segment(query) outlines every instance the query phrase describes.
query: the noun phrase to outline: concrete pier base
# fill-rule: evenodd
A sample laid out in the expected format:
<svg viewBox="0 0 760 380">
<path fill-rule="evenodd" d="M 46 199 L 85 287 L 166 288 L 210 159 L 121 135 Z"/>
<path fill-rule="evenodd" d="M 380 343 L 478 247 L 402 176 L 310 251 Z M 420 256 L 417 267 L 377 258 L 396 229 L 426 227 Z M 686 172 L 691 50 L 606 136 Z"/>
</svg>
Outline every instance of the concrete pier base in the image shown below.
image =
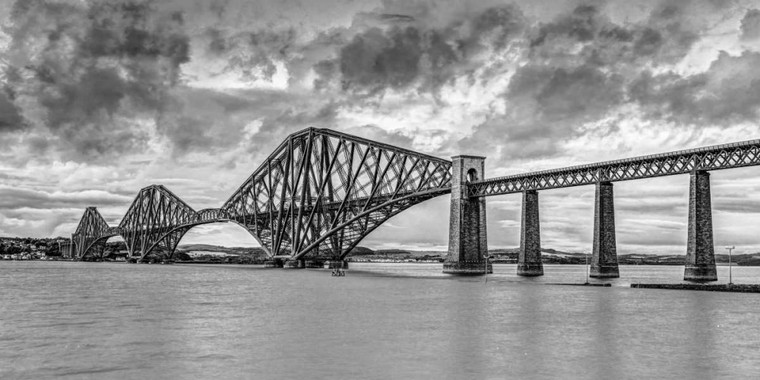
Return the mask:
<svg viewBox="0 0 760 380">
<path fill-rule="evenodd" d="M 619 278 L 619 270 L 616 249 L 613 184 L 609 182 L 599 182 L 596 186 L 595 198 L 594 231 L 592 257 L 590 272 L 589 276 L 595 278 Z"/>
<path fill-rule="evenodd" d="M 686 264 L 684 272 L 684 280 L 689 281 L 700 282 L 704 282 L 717 281 L 717 272 L 715 266 L 705 266 L 707 265 L 698 266 L 690 265 Z"/>
<path fill-rule="evenodd" d="M 538 192 L 533 190 L 523 192 L 520 250 L 518 257 L 517 275 L 524 276 L 539 276 L 544 275 L 541 255 L 539 213 L 539 203 Z"/>
<path fill-rule="evenodd" d="M 305 267 L 308 268 L 324 268 L 324 266 L 325 262 L 321 260 L 306 260 L 305 263 Z"/>
<path fill-rule="evenodd" d="M 687 251 L 684 275 L 684 280 L 704 282 L 717 280 L 717 275 L 715 263 L 711 209 L 710 176 L 707 171 L 693 171 L 690 177 L 690 190 L 689 205 Z"/>
<path fill-rule="evenodd" d="M 283 268 L 284 264 L 283 260 L 279 259 L 271 259 L 269 260 L 265 260 L 264 263 L 264 267 L 267 268 Z"/>
<path fill-rule="evenodd" d="M 302 269 L 306 267 L 305 262 L 305 260 L 288 260 L 284 262 L 283 268 L 288 269 Z"/>
<path fill-rule="evenodd" d="M 344 260 L 328 260 L 325 265 L 324 267 L 328 269 L 349 269 L 349 266 L 348 261 Z"/>
<path fill-rule="evenodd" d="M 488 254 L 486 230 L 486 210 L 484 197 L 470 198 L 467 193 L 467 182 L 475 181 L 481 178 L 484 172 L 484 157 L 468 156 L 457 156 L 452 158 L 452 185 L 450 209 L 449 240 L 448 254 L 443 265 L 443 273 L 467 275 L 480 275 L 492 272 L 492 266 L 486 263 L 486 258 Z"/>
<path fill-rule="evenodd" d="M 489 261 L 486 268 L 486 261 L 475 261 L 473 262 L 444 262 L 443 267 L 443 273 L 462 275 L 480 275 L 489 274 L 493 273 L 493 269 L 492 265 Z"/>
<path fill-rule="evenodd" d="M 540 276 L 544 275 L 543 266 L 541 263 L 536 264 L 534 263 L 524 263 L 522 264 L 518 263 L 517 270 L 517 275 L 521 276 L 530 277 Z"/>
</svg>

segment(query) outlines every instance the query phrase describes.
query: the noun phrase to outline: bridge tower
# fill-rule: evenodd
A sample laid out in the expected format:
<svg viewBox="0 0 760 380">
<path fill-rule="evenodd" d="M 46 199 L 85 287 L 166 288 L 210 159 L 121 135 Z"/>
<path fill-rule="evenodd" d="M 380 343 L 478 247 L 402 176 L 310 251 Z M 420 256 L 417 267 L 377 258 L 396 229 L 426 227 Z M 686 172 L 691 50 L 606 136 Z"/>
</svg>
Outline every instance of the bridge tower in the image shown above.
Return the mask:
<svg viewBox="0 0 760 380">
<path fill-rule="evenodd" d="M 684 280 L 695 281 L 716 281 L 717 277 L 714 253 L 713 234 L 711 210 L 710 175 L 707 171 L 695 170 L 690 175 L 690 189 L 689 206 L 687 251 L 684 276 Z"/>
<path fill-rule="evenodd" d="M 443 266 L 443 272 L 453 274 L 479 275 L 492 272 L 492 265 L 485 260 L 488 253 L 487 242 L 485 197 L 469 197 L 467 191 L 467 184 L 483 178 L 485 157 L 473 156 L 454 156 L 452 160 L 452 168 L 449 241 L 448 255 Z"/>
</svg>

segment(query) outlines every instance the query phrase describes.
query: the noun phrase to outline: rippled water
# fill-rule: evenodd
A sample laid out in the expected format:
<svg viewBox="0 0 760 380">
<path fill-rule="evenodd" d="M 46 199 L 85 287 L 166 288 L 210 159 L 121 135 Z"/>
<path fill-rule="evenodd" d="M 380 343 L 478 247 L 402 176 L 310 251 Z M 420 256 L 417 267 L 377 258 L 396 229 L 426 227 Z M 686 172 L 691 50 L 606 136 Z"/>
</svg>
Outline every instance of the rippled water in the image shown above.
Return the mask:
<svg viewBox="0 0 760 380">
<path fill-rule="evenodd" d="M 3 262 L 0 267 L 0 378 L 144 378 L 197 379 L 219 378 L 442 378 L 446 379 L 527 378 L 754 378 L 760 371 L 760 294 L 751 294 L 635 289 L 626 286 L 633 282 L 680 282 L 684 267 L 624 266 L 612 288 L 548 285 L 548 283 L 584 282 L 584 266 L 546 266 L 543 278 L 522 278 L 514 275 L 515 265 L 496 265 L 493 276 L 468 278 L 441 275 L 441 264 L 353 264 L 346 277 L 331 277 L 329 271 L 266 269 L 249 266 L 198 265 L 136 265 L 109 263 Z M 734 267 L 735 283 L 760 283 L 760 268 Z M 727 267 L 719 267 L 719 277 L 727 279 Z"/>
</svg>

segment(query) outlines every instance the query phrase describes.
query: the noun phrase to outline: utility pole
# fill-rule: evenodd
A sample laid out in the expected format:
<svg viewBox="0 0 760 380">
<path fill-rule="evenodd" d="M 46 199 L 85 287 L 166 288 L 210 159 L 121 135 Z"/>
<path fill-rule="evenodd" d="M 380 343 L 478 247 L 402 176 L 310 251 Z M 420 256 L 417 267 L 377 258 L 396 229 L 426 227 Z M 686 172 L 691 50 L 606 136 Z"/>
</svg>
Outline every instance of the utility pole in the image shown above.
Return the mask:
<svg viewBox="0 0 760 380">
<path fill-rule="evenodd" d="M 730 246 L 732 247 L 726 247 L 729 253 L 729 281 L 728 285 L 732 285 L 732 250 L 735 249 L 735 246 Z"/>
</svg>

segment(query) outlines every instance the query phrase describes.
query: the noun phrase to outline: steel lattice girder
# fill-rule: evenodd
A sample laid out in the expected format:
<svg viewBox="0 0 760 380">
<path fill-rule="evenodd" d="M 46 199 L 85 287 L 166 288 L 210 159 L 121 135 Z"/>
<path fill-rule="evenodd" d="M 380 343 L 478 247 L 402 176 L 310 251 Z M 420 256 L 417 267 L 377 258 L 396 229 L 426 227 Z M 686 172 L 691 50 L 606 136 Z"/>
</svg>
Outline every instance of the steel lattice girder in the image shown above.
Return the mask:
<svg viewBox="0 0 760 380">
<path fill-rule="evenodd" d="M 155 185 L 141 189 L 119 227 L 109 227 L 103 218 L 94 207 L 89 207 L 85 212 L 73 237 L 77 258 L 82 258 L 87 255 L 102 256 L 106 240 L 120 234 L 125 240 L 130 257 L 136 256 L 143 258 L 157 248 L 171 256 L 174 252 L 179 241 L 186 232 L 193 227 L 200 224 L 229 221 L 229 217 L 223 209 L 204 209 L 197 212 L 163 186 Z"/>
<path fill-rule="evenodd" d="M 221 207 L 230 217 L 251 231 L 271 256 L 284 256 L 295 258 L 307 256 L 330 257 L 343 257 L 363 238 L 390 217 L 418 203 L 451 192 L 451 161 L 325 129 L 310 128 L 290 135 Z"/>
<path fill-rule="evenodd" d="M 179 241 L 186 232 L 194 226 L 206 223 L 221 222 L 230 220 L 222 209 L 205 209 L 197 212 L 178 197 L 162 185 L 154 185 L 141 189 L 118 228 L 126 243 L 130 257 L 138 257 L 143 258 L 158 248 L 169 256 L 173 255 Z"/>
<path fill-rule="evenodd" d="M 468 195 L 472 197 L 487 196 L 514 193 L 530 190 L 538 190 L 578 186 L 592 184 L 602 181 L 622 181 L 690 173 L 696 170 L 715 170 L 760 165 L 760 140 L 748 141 L 632 158 L 515 175 L 472 182 L 468 186 Z"/>
<path fill-rule="evenodd" d="M 88 207 L 85 211 L 75 232 L 72 236 L 72 241 L 75 246 L 75 259 L 81 259 L 89 255 L 93 255 L 101 258 L 105 247 L 105 241 L 110 237 L 118 235 L 118 232 L 109 226 L 105 220 L 95 207 Z"/>
</svg>

